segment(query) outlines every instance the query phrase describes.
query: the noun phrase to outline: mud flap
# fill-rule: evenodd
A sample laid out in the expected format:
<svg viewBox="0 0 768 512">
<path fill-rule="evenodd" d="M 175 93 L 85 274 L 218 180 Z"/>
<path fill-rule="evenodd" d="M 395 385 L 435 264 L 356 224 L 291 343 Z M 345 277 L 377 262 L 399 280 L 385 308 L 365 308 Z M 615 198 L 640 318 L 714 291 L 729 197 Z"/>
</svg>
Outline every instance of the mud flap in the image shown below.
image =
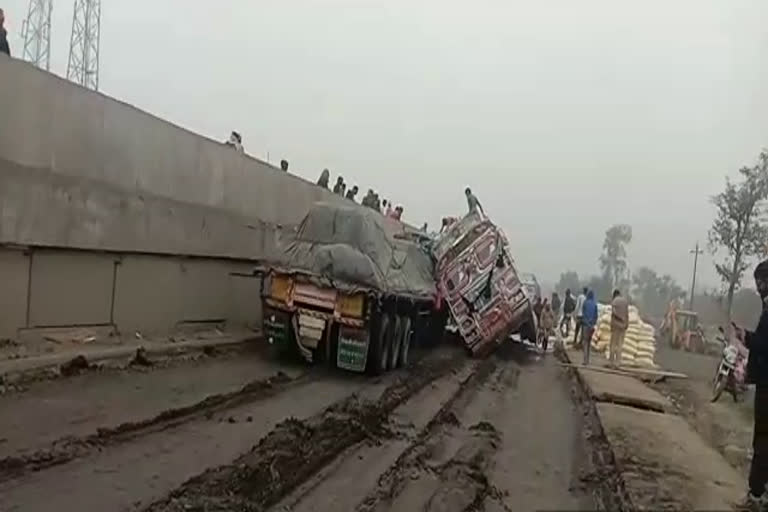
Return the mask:
<svg viewBox="0 0 768 512">
<path fill-rule="evenodd" d="M 336 365 L 338 368 L 361 373 L 365 371 L 368 360 L 369 346 L 369 330 L 340 325 L 339 331 L 336 360 Z"/>
</svg>

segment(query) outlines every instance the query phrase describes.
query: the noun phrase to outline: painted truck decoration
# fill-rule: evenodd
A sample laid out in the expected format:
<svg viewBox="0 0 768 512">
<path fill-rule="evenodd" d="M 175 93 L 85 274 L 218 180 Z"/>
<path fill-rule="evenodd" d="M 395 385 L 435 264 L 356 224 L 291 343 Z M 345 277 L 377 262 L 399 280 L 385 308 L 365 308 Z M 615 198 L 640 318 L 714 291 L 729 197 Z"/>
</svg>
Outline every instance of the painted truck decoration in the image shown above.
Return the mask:
<svg viewBox="0 0 768 512">
<path fill-rule="evenodd" d="M 439 241 L 434 250 L 438 261 L 436 266 L 439 290 L 449 306 L 451 314 L 466 345 L 473 355 L 487 353 L 513 333 L 519 333 L 526 339 L 535 339 L 535 322 L 530 301 L 520 280 L 504 233 L 489 220 L 471 214 L 455 224 Z"/>
<path fill-rule="evenodd" d="M 472 355 L 487 352 L 512 332 L 520 330 L 530 317 L 530 304 L 517 275 L 505 235 L 488 220 L 470 217 L 458 222 L 428 250 L 415 233 L 405 231 L 401 224 L 393 225 L 377 212 L 356 206 L 318 203 L 310 211 L 301 226 L 295 240 L 286 246 L 284 261 L 265 269 L 262 284 L 264 331 L 270 343 L 283 352 L 296 352 L 308 362 L 323 362 L 350 371 L 378 374 L 407 364 L 412 346 L 441 339 L 449 313 L 453 314 L 460 333 Z"/>
</svg>

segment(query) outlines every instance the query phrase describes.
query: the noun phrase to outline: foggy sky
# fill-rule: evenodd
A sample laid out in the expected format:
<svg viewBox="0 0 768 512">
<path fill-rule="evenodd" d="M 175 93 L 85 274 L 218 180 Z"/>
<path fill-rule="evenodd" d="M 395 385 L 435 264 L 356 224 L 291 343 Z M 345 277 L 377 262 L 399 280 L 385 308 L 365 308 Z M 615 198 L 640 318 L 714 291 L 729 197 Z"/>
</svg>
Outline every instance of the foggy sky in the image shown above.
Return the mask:
<svg viewBox="0 0 768 512">
<path fill-rule="evenodd" d="M 768 142 L 768 3 L 763 0 L 618 1 L 614 0 L 504 1 L 228 0 L 215 2 L 192 0 L 102 0 L 101 91 L 207 136 L 223 141 L 234 128 L 243 134 L 246 152 L 274 163 L 286 157 L 294 172 L 314 181 L 325 166 L 364 191 L 370 187 L 405 207 L 404 218 L 411 223 L 437 225 L 441 216 L 465 212 L 464 186 L 471 186 L 490 215 L 507 231 L 520 267 L 552 282 L 566 269 L 595 274 L 605 230 L 613 223 L 632 224 L 635 236 L 628 253 L 631 268 L 647 265 L 689 287 L 692 261 L 689 251 L 698 239 L 704 244 L 713 213 L 708 197 L 722 189 L 725 175 L 753 162 Z M 65 75 L 73 0 L 54 0 L 52 72 Z M 20 29 L 28 0 L 3 0 L 14 55 L 21 55 Z M 700 283 L 717 285 L 709 255 L 700 260 Z"/>
</svg>

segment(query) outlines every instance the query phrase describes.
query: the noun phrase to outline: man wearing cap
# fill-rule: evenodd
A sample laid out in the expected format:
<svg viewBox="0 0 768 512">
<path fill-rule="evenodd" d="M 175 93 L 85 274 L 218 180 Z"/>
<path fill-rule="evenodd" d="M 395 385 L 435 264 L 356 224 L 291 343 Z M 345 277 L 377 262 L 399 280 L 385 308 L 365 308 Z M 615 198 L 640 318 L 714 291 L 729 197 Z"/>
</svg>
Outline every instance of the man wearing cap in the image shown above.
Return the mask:
<svg viewBox="0 0 768 512">
<path fill-rule="evenodd" d="M 766 496 L 766 483 L 768 483 L 768 260 L 760 263 L 755 270 L 754 275 L 756 288 L 762 300 L 762 310 L 758 325 L 754 332 L 747 331 L 739 327 L 736 328 L 737 334 L 744 342 L 749 350 L 747 366 L 747 383 L 755 385 L 753 445 L 753 454 L 749 476 L 749 490 L 741 506 L 748 510 L 768 510 L 768 496 Z"/>
</svg>

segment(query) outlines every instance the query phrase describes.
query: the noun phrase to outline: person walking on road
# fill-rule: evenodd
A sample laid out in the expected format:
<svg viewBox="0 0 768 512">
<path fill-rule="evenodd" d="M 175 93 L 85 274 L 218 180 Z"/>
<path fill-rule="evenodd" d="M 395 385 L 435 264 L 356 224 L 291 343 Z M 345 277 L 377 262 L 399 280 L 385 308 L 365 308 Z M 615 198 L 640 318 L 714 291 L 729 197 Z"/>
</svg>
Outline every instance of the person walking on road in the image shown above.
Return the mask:
<svg viewBox="0 0 768 512">
<path fill-rule="evenodd" d="M 10 57 L 11 56 L 9 44 L 7 38 L 7 32 L 4 26 L 4 12 L 2 8 L 0 8 L 0 53 L 4 53 Z"/>
<path fill-rule="evenodd" d="M 544 299 L 542 306 L 540 326 L 540 333 L 542 352 L 546 354 L 548 346 L 549 335 L 551 334 L 555 324 L 555 315 L 552 308 L 547 299 Z"/>
<path fill-rule="evenodd" d="M 566 289 L 563 307 L 563 313 L 562 320 L 559 327 L 564 339 L 568 338 L 570 331 L 571 318 L 576 307 L 576 302 L 571 293 L 570 289 Z"/>
<path fill-rule="evenodd" d="M 560 316 L 561 300 L 557 292 L 553 292 L 551 300 L 551 307 L 554 317 L 555 322 L 559 321 Z"/>
<path fill-rule="evenodd" d="M 597 303 L 594 297 L 594 292 L 590 289 L 586 295 L 586 299 L 583 306 L 582 317 L 582 325 L 581 329 L 583 350 L 584 357 L 583 361 L 583 365 L 588 366 L 590 359 L 591 343 L 598 317 L 598 312 Z"/>
<path fill-rule="evenodd" d="M 628 319 L 629 312 L 628 309 L 629 305 L 627 300 L 623 297 L 618 289 L 613 292 L 611 323 L 610 356 L 610 361 L 611 366 L 617 367 L 621 364 L 624 339 L 629 324 Z"/>
<path fill-rule="evenodd" d="M 574 345 L 578 347 L 581 346 L 581 339 L 579 336 L 582 330 L 583 308 L 586 298 L 588 290 L 587 287 L 584 287 L 581 294 L 578 296 L 575 307 L 575 319 L 576 319 L 574 335 Z"/>
<path fill-rule="evenodd" d="M 747 383 L 755 385 L 754 408 L 753 453 L 748 481 L 749 489 L 747 494 L 740 506 L 748 511 L 768 510 L 768 496 L 766 492 L 766 483 L 768 483 L 768 259 L 758 265 L 754 273 L 756 288 L 763 302 L 761 315 L 757 327 L 754 332 L 746 331 L 740 327 L 736 327 L 737 336 L 743 341 L 749 350 L 746 379 Z"/>
</svg>

